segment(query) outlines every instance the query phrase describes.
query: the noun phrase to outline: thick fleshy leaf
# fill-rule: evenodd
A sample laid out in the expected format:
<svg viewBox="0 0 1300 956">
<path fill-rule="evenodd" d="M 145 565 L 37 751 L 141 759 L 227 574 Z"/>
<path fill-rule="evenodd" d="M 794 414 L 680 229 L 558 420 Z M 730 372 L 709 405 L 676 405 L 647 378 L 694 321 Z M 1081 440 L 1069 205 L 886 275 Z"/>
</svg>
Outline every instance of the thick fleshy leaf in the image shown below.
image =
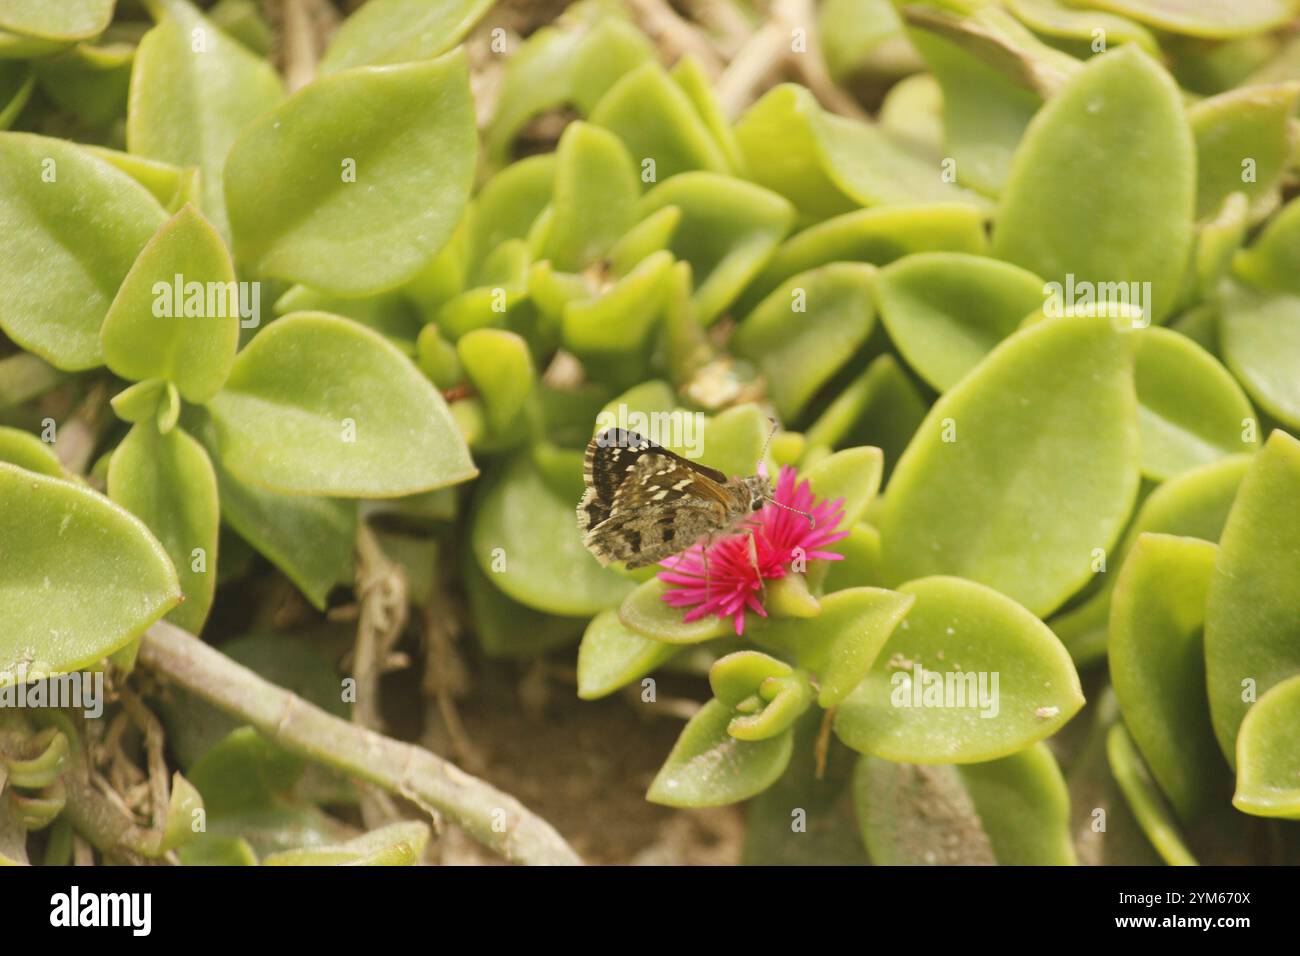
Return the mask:
<svg viewBox="0 0 1300 956">
<path fill-rule="evenodd" d="M 99 332 L 107 365 L 119 376 L 138 381 L 156 377 L 173 383 L 188 402 L 205 403 L 221 388 L 233 364 L 239 337 L 241 303 L 232 261 L 217 231 L 189 204 L 162 226 L 147 244 L 122 283 Z"/>
<path fill-rule="evenodd" d="M 886 475 L 893 469 L 927 413 L 928 403 L 892 354 L 883 354 L 872 361 L 861 375 L 847 385 L 806 432 L 809 447 L 842 447 L 848 445 L 875 445 L 883 450 Z"/>
<path fill-rule="evenodd" d="M 1242 723 L 1237 741 L 1237 787 L 1233 799 L 1234 806 L 1246 813 L 1259 816 L 1300 818 L 1300 739 L 1295 731 L 1300 722 L 1300 673 L 1272 687 L 1247 714 Z"/>
<path fill-rule="evenodd" d="M 533 660 L 561 647 L 573 648 L 590 622 L 585 616 L 561 616 L 550 612 L 545 613 L 511 599 L 496 585 L 500 578 L 499 573 L 485 574 L 472 554 L 467 550 L 463 557 L 462 570 L 471 614 L 475 624 L 475 638 L 487 656 L 496 659 Z"/>
<path fill-rule="evenodd" d="M 521 337 L 511 332 L 495 329 L 482 329 L 469 332 L 456 343 L 460 365 L 484 401 L 489 427 L 498 437 L 507 438 L 527 425 L 526 415 L 537 377 L 526 343 Z"/>
<path fill-rule="evenodd" d="M 1137 291 L 1149 290 L 1147 320 L 1158 320 L 1174 305 L 1190 249 L 1195 195 L 1195 150 L 1179 91 L 1165 71 L 1132 44 L 1093 58 L 1033 119 L 1015 155 L 997 215 L 993 241 L 994 255 L 1024 267 L 1050 281 L 1101 284 L 1099 291 L 1113 291 L 1107 283 L 1123 283 L 1118 291 L 1132 293 L 1128 283 L 1150 283 Z"/>
<path fill-rule="evenodd" d="M 140 43 L 133 66 L 126 138 L 131 153 L 179 166 L 199 167 L 204 211 L 225 237 L 230 234 L 221 174 L 228 153 L 241 131 L 255 118 L 275 105 L 283 95 L 280 79 L 271 66 L 217 28 L 185 0 L 161 0 L 164 16 Z"/>
<path fill-rule="evenodd" d="M 883 467 L 883 455 L 878 447 L 855 447 L 836 452 L 818 461 L 800 473 L 799 478 L 807 481 L 816 498 L 826 500 L 843 499 L 844 517 L 840 524 L 841 528 L 853 525 L 861 518 L 879 490 Z"/>
<path fill-rule="evenodd" d="M 554 153 L 527 157 L 501 170 L 485 183 L 474 199 L 471 258 L 477 262 L 507 239 L 523 239 L 527 236 L 534 222 L 551 201 L 556 174 L 557 158 Z"/>
<path fill-rule="evenodd" d="M 643 181 L 658 182 L 685 171 L 702 170 L 723 173 L 731 172 L 729 162 L 687 95 L 658 64 L 651 62 L 627 73 L 606 93 L 591 114 L 591 122 L 617 134 L 640 169 Z M 650 172 L 646 160 L 653 161 L 653 178 L 645 179 Z"/>
<path fill-rule="evenodd" d="M 619 619 L 622 625 L 637 634 L 649 639 L 671 645 L 699 643 L 732 633 L 733 627 L 730 619 L 709 615 L 685 623 L 683 610 L 665 603 L 663 596 L 669 587 L 655 577 L 642 583 L 624 599 L 619 609 Z"/>
<path fill-rule="evenodd" d="M 646 346 L 662 315 L 672 279 L 674 260 L 669 252 L 662 250 L 645 258 L 628 273 L 599 294 L 568 302 L 563 309 L 561 335 L 565 347 L 581 360 L 593 378 L 620 384 L 641 379 L 648 370 Z"/>
<path fill-rule="evenodd" d="M 749 173 L 756 182 L 788 198 L 807 218 L 822 219 L 851 211 L 857 207 L 906 202 L 966 201 L 983 209 L 983 199 L 943 179 L 939 170 L 891 141 L 876 125 L 824 112 L 810 91 L 794 84 L 783 84 L 767 92 L 739 121 L 736 131 Z"/>
<path fill-rule="evenodd" d="M 778 619 L 757 620 L 750 625 L 755 643 L 773 648 L 789 656 L 801 667 L 817 674 L 820 680 L 819 705 L 826 710 L 839 705 L 866 677 L 889 638 L 916 600 L 914 595 L 874 588 L 856 587 L 829 594 L 821 600 L 821 612 L 814 620 Z"/>
<path fill-rule="evenodd" d="M 622 625 L 617 610 L 609 609 L 602 612 L 592 619 L 584 634 L 578 654 L 578 696 L 586 700 L 599 699 L 649 674 L 679 652 L 673 645 L 644 637 Z"/>
<path fill-rule="evenodd" d="M 1220 343 L 1224 360 L 1253 399 L 1267 412 L 1295 429 L 1300 429 L 1300 365 L 1300 293 L 1259 292 L 1238 286 L 1225 291 L 1219 310 Z"/>
<path fill-rule="evenodd" d="M 859 752 L 907 763 L 972 763 L 1009 755 L 1054 733 L 1083 706 L 1083 695 L 1070 657 L 1050 629 L 1020 605 L 989 588 L 960 578 L 935 577 L 907 583 L 898 590 L 916 600 L 876 658 L 868 675 L 839 707 L 834 728 L 842 741 Z"/>
<path fill-rule="evenodd" d="M 732 342 L 737 353 L 754 361 L 767 378 L 768 394 L 782 419 L 796 418 L 818 391 L 865 344 L 876 319 L 871 294 L 872 266 L 859 263 L 834 263 L 790 278 L 762 301 L 740 326 Z"/>
<path fill-rule="evenodd" d="M 346 497 L 398 497 L 465 481 L 477 474 L 465 445 L 441 396 L 400 351 L 380 335 L 350 320 L 319 313 L 300 313 L 279 319 L 262 331 L 238 356 L 225 388 L 210 403 L 222 463 L 245 481 L 271 491 Z"/>
<path fill-rule="evenodd" d="M 129 643 L 181 599 L 177 577 L 164 550 L 143 523 L 102 496 L 82 486 L 0 463 L 0 592 L 0 683 L 12 683 L 25 664 L 29 680 L 39 673 L 67 672 L 87 667 Z"/>
<path fill-rule="evenodd" d="M 165 218 L 161 207 L 143 187 L 111 165 L 70 142 L 22 133 L 0 133 L 0 233 L 7 235 L 6 254 L 0 257 L 0 284 L 7 290 L 0 306 L 0 326 L 13 341 L 63 370 L 81 370 L 102 363 L 99 335 L 101 323 L 118 288 L 142 248 Z"/>
<path fill-rule="evenodd" d="M 13 123 L 25 107 L 36 84 L 36 75 L 29 64 L 17 61 L 13 62 L 0 61 L 0 130 L 8 129 Z"/>
<path fill-rule="evenodd" d="M 891 477 L 881 527 L 886 567 L 896 582 L 931 573 L 959 574 L 1001 590 L 1041 616 L 1048 615 L 1089 579 L 1095 548 L 1108 549 L 1123 529 L 1138 490 L 1138 419 L 1127 336 L 1103 319 L 1086 316 L 1043 321 L 1013 335 L 935 403 Z"/>
<path fill-rule="evenodd" d="M 1042 307 L 1044 300 L 1043 280 L 1022 268 L 986 257 L 956 252 L 931 252 L 907 256 L 881 270 L 872 284 L 875 302 L 892 341 L 914 370 L 939 392 L 947 390 L 973 368 L 1002 340 L 1015 331 L 1025 316 Z"/>
<path fill-rule="evenodd" d="M 596 126 L 578 122 L 567 127 L 557 147 L 553 205 L 554 211 L 548 227 L 542 257 L 550 260 L 558 270 L 578 272 L 601 256 L 633 224 L 635 206 L 639 191 L 632 158 L 616 135 Z"/>
<path fill-rule="evenodd" d="M 421 860 L 431 834 L 429 825 L 421 821 L 401 821 L 381 827 L 351 840 L 329 845 L 312 845 L 270 854 L 261 862 L 266 866 L 414 866 Z"/>
<path fill-rule="evenodd" d="M 219 512 L 217 483 L 213 468 L 202 446 L 178 427 L 162 435 L 152 420 L 138 423 L 114 451 L 109 465 L 107 486 L 110 498 L 142 520 L 159 540 L 177 571 L 184 601 L 167 616 L 169 620 L 193 634 L 200 634 L 213 600 L 217 580 Z"/>
<path fill-rule="evenodd" d="M 0 29 L 42 39 L 65 41 L 86 39 L 96 36 L 107 27 L 113 14 L 115 0 L 61 0 L 57 3 L 51 3 L 46 0 L 5 0 L 0 6 Z"/>
<path fill-rule="evenodd" d="M 1204 624 L 1206 599 L 1217 548 L 1201 539 L 1142 533 L 1124 563 L 1112 600 L 1109 633 L 1109 663 L 1112 680 L 1126 724 L 1152 773 L 1182 820 L 1189 823 L 1201 817 L 1230 787 L 1224 763 L 1214 740 L 1205 689 L 1205 658 L 1201 634 Z"/>
<path fill-rule="evenodd" d="M 978 62 L 987 66 L 1019 86 L 1045 98 L 1053 97 L 1080 68 L 1079 60 L 1042 41 L 999 4 L 979 4 L 969 10 L 954 4 L 918 5 L 903 8 L 902 14 L 909 27 L 908 35 L 919 47 L 925 38 L 917 34 L 917 28 L 946 41 Z M 967 83 L 984 86 L 990 82 L 987 76 L 978 74 Z"/>
<path fill-rule="evenodd" d="M 1250 456 L 1239 455 L 1190 470 L 1161 484 L 1143 502 L 1120 543 L 1106 558 L 1106 573 L 1098 589 L 1079 604 L 1051 620 L 1051 626 L 1070 650 L 1079 666 L 1104 655 L 1111 599 L 1118 573 L 1140 534 L 1148 532 L 1193 537 L 1212 542 L 1218 541 L 1242 479 L 1251 462 Z"/>
<path fill-rule="evenodd" d="M 493 0 L 373 0 L 350 15 L 335 34 L 320 64 L 321 74 L 331 74 L 350 67 L 407 62 L 432 58 L 455 46 L 493 5 Z"/>
<path fill-rule="evenodd" d="M 1122 722 L 1117 722 L 1110 730 L 1107 737 L 1107 756 L 1110 769 L 1141 829 L 1163 860 L 1170 865 L 1197 865 L 1197 861 L 1185 844 L 1178 823 L 1159 790 L 1130 735 Z"/>
<path fill-rule="evenodd" d="M 1140 24 L 1123 16 L 1105 13 L 1096 9 L 1072 7 L 1063 0 L 1008 0 L 1007 9 L 1037 34 L 1062 40 L 1071 40 L 1086 44 L 1090 51 L 1097 38 L 1096 30 L 1102 30 L 1108 47 L 1130 42 L 1140 45 L 1144 51 L 1153 56 L 1160 55 L 1159 45 L 1151 33 Z"/>
<path fill-rule="evenodd" d="M 675 231 L 670 249 L 674 256 L 691 264 L 695 284 L 694 299 L 700 323 L 711 324 L 734 302 L 751 279 L 761 270 L 793 222 L 794 211 L 788 202 L 777 194 L 740 180 L 705 172 L 689 172 L 662 182 L 642 198 L 638 206 L 639 220 L 669 205 L 680 207 L 682 214 L 681 226 Z"/>
<path fill-rule="evenodd" d="M 812 708 L 795 724 L 794 754 L 783 776 L 746 806 L 744 843 L 742 865 L 865 865 L 868 861 L 858 833 L 851 782 L 858 755 L 832 740 L 819 765 L 816 742 L 824 714 Z"/>
<path fill-rule="evenodd" d="M 1267 86 L 1247 86 L 1198 102 L 1187 111 L 1197 146 L 1197 217 L 1203 218 L 1213 214 L 1231 192 L 1244 192 L 1257 210 L 1266 211 L 1276 199 L 1277 184 L 1296 145 L 1297 138 L 1291 122 L 1300 94 L 1300 83 Z"/>
<path fill-rule="evenodd" d="M 774 737 L 759 741 L 743 741 L 729 735 L 726 728 L 735 714 L 731 707 L 712 699 L 686 726 L 664 765 L 652 783 L 646 797 L 651 802 L 674 807 L 700 807 L 725 805 L 743 800 L 764 790 L 780 777 L 790 760 L 793 742 L 793 729 L 788 729 Z"/>
<path fill-rule="evenodd" d="M 492 583 L 512 599 L 531 608 L 559 615 L 588 615 L 618 604 L 634 585 L 600 564 L 583 545 L 574 510 L 581 495 L 581 452 L 565 452 L 556 456 L 555 471 L 563 474 L 563 485 L 556 476 L 542 474 L 528 453 L 519 453 L 487 476 L 477 494 L 472 523 L 471 544 L 476 561 Z"/>
<path fill-rule="evenodd" d="M 1285 0 L 1178 0 L 1090 0 L 1090 6 L 1116 13 L 1171 33 L 1215 39 L 1222 39 L 1255 33 L 1279 25 L 1293 14 Z"/>
<path fill-rule="evenodd" d="M 1235 760 L 1237 731 L 1251 704 L 1276 684 L 1300 671 L 1300 508 L 1300 441 L 1280 430 L 1273 432 L 1245 475 L 1223 532 L 1207 605 L 1205 631 L 1206 669 L 1211 715 L 1220 746 L 1230 761 Z"/>
<path fill-rule="evenodd" d="M 384 67 L 363 67 L 319 79 L 252 123 L 231 150 L 223 175 L 237 259 L 262 274 L 304 283 L 325 291 L 355 296 L 386 290 L 411 279 L 450 239 L 468 200 L 476 159 L 477 143 L 465 56 L 460 50 L 431 61 Z"/>
<path fill-rule="evenodd" d="M 185 411 L 184 425 L 206 447 L 217 478 L 222 520 L 287 576 L 317 610 L 325 610 L 328 593 L 337 584 L 350 578 L 356 534 L 357 508 L 355 500 L 279 494 L 247 484 L 229 471 L 217 453 L 215 429 L 205 409 L 190 408 Z"/>
<path fill-rule="evenodd" d="M 1272 219 L 1248 249 L 1238 254 L 1233 260 L 1233 269 L 1238 276 L 1257 288 L 1300 295 L 1300 279 L 1296 269 L 1300 264 L 1300 201 L 1291 200 Z"/>
<path fill-rule="evenodd" d="M 36 473 L 56 477 L 64 477 L 64 470 L 61 463 L 51 446 L 36 436 L 22 430 L 0 425 L 0 462 L 5 462 Z"/>
<path fill-rule="evenodd" d="M 942 88 L 944 146 L 955 163 L 955 171 L 959 181 L 988 195 L 996 196 L 1005 185 L 1014 152 L 1030 121 L 1042 104 L 1041 96 L 948 39 L 924 30 L 914 30 L 908 35 Z"/>
<path fill-rule="evenodd" d="M 1063 777 L 1050 750 L 1042 743 L 1001 759 L 973 764 L 931 767 L 901 764 L 866 756 L 860 758 L 853 782 L 861 834 L 875 865 L 1072 865 L 1076 863 L 1069 822 L 1070 802 Z"/>
<path fill-rule="evenodd" d="M 837 216 L 803 230 L 782 244 L 745 293 L 737 309 L 744 313 L 781 283 L 795 274 L 836 261 L 863 261 L 883 266 L 906 255 L 931 251 L 947 251 L 981 254 L 987 251 L 983 215 L 972 206 L 960 203 L 932 203 L 928 204 L 901 204 L 863 209 Z"/>
<path fill-rule="evenodd" d="M 1149 328 L 1138 334 L 1135 372 L 1141 439 L 1142 474 L 1159 481 L 1229 455 L 1255 451 L 1258 427 L 1251 404 L 1232 376 L 1212 355 L 1181 334 L 1161 328 Z"/>
</svg>

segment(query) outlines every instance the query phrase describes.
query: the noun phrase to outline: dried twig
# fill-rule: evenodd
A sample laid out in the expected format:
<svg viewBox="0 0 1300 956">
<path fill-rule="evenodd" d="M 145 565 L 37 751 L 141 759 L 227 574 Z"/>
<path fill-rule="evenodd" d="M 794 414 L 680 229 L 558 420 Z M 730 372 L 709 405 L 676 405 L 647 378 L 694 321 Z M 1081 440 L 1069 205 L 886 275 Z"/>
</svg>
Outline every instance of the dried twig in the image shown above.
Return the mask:
<svg viewBox="0 0 1300 956">
<path fill-rule="evenodd" d="M 707 75 L 712 79 L 721 74 L 724 66 L 723 59 L 707 35 L 682 17 L 664 0 L 628 0 L 628 4 L 632 9 L 642 29 L 655 41 L 669 62 L 687 54 L 696 58 Z"/>
<path fill-rule="evenodd" d="M 330 714 L 258 676 L 186 632 L 164 621 L 149 628 L 142 641 L 139 658 L 141 665 L 252 726 L 286 750 L 360 778 L 424 807 L 435 808 L 478 840 L 511 861 L 531 864 L 576 865 L 582 861 L 549 823 L 531 813 L 515 799 L 422 748 L 388 738 Z"/>
</svg>

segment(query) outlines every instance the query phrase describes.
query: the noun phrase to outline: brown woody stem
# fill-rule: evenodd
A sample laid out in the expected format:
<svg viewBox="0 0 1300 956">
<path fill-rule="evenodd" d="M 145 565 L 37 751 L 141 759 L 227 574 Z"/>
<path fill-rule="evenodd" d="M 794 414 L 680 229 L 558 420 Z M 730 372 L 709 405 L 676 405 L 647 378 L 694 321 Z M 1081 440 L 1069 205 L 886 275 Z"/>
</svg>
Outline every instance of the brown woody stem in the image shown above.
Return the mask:
<svg viewBox="0 0 1300 956">
<path fill-rule="evenodd" d="M 334 716 L 248 670 L 190 634 L 166 622 L 158 622 L 143 635 L 139 663 L 228 713 L 245 721 L 281 747 L 304 758 L 341 770 L 430 810 L 440 812 L 486 846 L 513 862 L 537 865 L 579 865 L 580 858 L 547 822 L 530 812 L 517 800 L 422 748 L 392 739 Z"/>
</svg>

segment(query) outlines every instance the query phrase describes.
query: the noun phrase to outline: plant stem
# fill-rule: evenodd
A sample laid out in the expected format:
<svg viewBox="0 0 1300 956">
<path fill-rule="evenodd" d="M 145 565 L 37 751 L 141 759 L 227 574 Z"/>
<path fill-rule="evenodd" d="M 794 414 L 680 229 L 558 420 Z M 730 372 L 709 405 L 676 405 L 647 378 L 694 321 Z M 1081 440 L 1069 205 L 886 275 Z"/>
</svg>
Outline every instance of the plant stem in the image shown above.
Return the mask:
<svg viewBox="0 0 1300 956">
<path fill-rule="evenodd" d="M 139 657 L 140 663 L 222 710 L 250 724 L 269 739 L 301 757 L 338 769 L 407 799 L 428 810 L 441 812 L 479 841 L 511 861 L 537 865 L 578 865 L 582 861 L 550 824 L 528 811 L 517 800 L 422 748 L 387 737 L 334 716 L 248 670 L 186 632 L 164 621 L 152 626 L 143 637 Z"/>
</svg>

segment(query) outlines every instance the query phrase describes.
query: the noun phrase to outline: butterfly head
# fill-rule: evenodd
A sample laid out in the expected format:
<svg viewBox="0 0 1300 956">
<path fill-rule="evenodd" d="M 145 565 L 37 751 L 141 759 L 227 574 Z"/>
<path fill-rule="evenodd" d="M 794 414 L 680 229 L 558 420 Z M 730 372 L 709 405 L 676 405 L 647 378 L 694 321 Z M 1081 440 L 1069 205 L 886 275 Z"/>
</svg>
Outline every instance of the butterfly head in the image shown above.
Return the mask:
<svg viewBox="0 0 1300 956">
<path fill-rule="evenodd" d="M 761 509 L 772 496 L 772 490 L 769 478 L 765 475 L 759 474 L 742 479 L 743 489 L 749 500 L 749 511 L 755 512 Z"/>
</svg>

